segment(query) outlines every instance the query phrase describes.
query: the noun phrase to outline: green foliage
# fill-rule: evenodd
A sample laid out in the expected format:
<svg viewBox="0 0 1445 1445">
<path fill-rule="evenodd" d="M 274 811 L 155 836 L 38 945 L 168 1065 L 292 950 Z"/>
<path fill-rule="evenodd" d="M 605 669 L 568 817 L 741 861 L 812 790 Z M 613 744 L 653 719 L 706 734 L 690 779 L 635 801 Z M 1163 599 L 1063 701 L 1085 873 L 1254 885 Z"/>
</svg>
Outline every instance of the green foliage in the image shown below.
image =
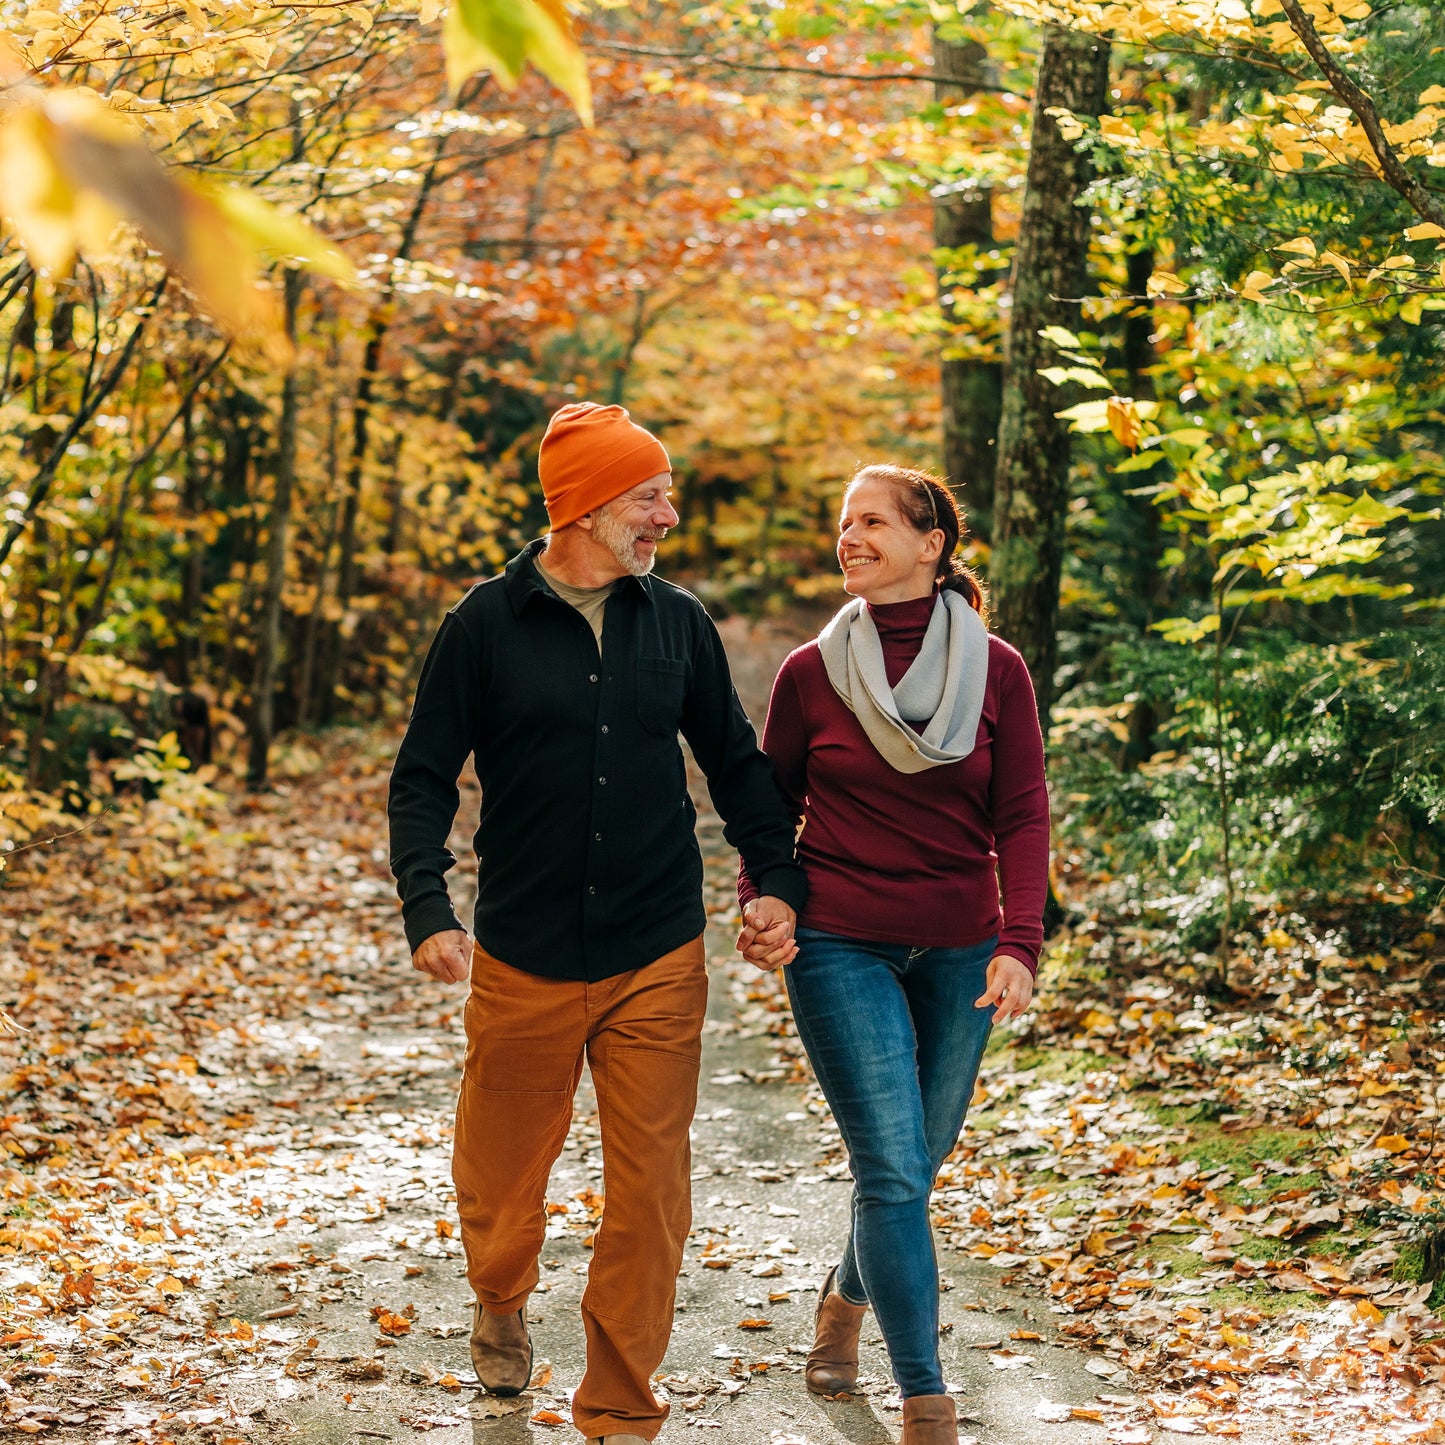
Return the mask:
<svg viewBox="0 0 1445 1445">
<path fill-rule="evenodd" d="M 1359 884 L 1365 868 L 1392 865 L 1417 884 L 1440 871 L 1445 854 L 1445 640 L 1433 634 L 1393 631 L 1365 641 L 1324 645 L 1301 643 L 1283 632 L 1261 632 L 1226 650 L 1222 692 L 1236 872 L 1256 895 L 1330 893 Z M 1052 752 L 1055 793 L 1067 806 L 1059 834 L 1069 849 L 1085 849 L 1096 866 L 1145 880 L 1149 906 L 1173 913 L 1199 943 L 1216 924 L 1222 891 L 1218 863 L 1221 841 L 1212 660 L 1205 652 L 1135 643 L 1112 648 L 1109 673 L 1077 691 L 1055 725 Z M 1149 756 L 1128 767 L 1129 722 L 1148 719 Z"/>
</svg>

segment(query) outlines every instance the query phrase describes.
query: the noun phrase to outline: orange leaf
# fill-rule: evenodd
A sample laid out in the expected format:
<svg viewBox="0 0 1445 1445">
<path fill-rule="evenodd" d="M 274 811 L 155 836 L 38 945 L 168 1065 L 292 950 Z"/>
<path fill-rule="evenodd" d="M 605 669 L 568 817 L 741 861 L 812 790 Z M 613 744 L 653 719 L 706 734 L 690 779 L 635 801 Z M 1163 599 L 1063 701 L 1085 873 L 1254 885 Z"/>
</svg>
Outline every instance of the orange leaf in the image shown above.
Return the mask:
<svg viewBox="0 0 1445 1445">
<path fill-rule="evenodd" d="M 771 1321 L 761 1318 L 749 1318 L 739 1322 L 737 1327 L 746 1330 L 767 1330 L 772 1328 Z"/>
<path fill-rule="evenodd" d="M 1107 401 L 1107 418 L 1109 429 L 1117 441 L 1131 452 L 1137 450 L 1141 434 L 1140 419 L 1132 398 L 1112 396 Z"/>
<path fill-rule="evenodd" d="M 396 1314 L 380 1306 L 375 1306 L 370 1311 L 371 1317 L 376 1321 L 381 1334 L 389 1336 L 401 1336 L 410 1332 L 413 1321 L 404 1314 Z"/>
</svg>

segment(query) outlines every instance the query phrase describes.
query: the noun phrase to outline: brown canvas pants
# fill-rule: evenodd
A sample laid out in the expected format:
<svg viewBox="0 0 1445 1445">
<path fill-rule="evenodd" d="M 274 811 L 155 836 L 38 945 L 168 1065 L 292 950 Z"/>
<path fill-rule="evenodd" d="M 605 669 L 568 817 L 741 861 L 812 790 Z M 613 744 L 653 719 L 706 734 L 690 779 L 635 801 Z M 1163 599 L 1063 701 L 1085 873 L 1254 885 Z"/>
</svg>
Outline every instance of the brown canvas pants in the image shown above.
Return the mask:
<svg viewBox="0 0 1445 1445">
<path fill-rule="evenodd" d="M 573 1422 L 586 1438 L 629 1432 L 652 1439 L 669 1411 L 652 1393 L 650 1380 L 665 1355 L 672 1324 L 676 1279 L 691 1221 L 689 1128 L 694 1113 L 707 986 L 704 948 L 699 938 L 645 967 L 595 983 L 546 979 L 512 968 L 475 946 L 466 1021 L 467 1054 L 458 1107 L 453 1170 L 470 1283 L 483 1309 L 501 1316 L 521 1309 L 539 1280 L 538 1259 L 545 1235 L 545 1191 L 549 1173 L 565 1142 L 585 1054 L 596 1087 L 604 1169 L 604 1205 L 582 1304 L 588 1363 L 573 1401 Z"/>
</svg>

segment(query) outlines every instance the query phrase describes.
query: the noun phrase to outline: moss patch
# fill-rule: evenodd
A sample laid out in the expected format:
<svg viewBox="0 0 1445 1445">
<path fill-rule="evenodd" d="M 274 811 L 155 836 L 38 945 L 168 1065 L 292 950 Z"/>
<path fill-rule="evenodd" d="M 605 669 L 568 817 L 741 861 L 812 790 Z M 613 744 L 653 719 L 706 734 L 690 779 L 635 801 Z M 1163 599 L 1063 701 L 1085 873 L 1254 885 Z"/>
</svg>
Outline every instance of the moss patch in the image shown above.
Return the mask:
<svg viewBox="0 0 1445 1445">
<path fill-rule="evenodd" d="M 1226 1308 L 1246 1308 L 1262 1316 L 1270 1317 L 1292 1310 L 1317 1310 L 1326 1302 L 1323 1297 L 1307 1291 L 1282 1292 L 1260 1286 L 1228 1284 L 1211 1291 L 1207 1298 L 1208 1305 Z"/>
<path fill-rule="evenodd" d="M 1135 1258 L 1142 1257 L 1156 1263 L 1162 1263 L 1168 1267 L 1172 1275 L 1179 1277 L 1190 1277 L 1201 1273 L 1208 1266 L 1200 1254 L 1191 1250 L 1171 1236 L 1160 1235 L 1152 1238 L 1140 1246 Z"/>
<path fill-rule="evenodd" d="M 1295 1248 L 1292 1244 L 1281 1239 L 1267 1237 L 1249 1236 L 1242 1240 L 1236 1248 L 1237 1254 L 1248 1259 L 1263 1261 L 1273 1260 L 1287 1257 L 1295 1253 Z"/>
<path fill-rule="evenodd" d="M 1321 1149 L 1318 1136 L 1308 1131 L 1286 1128 L 1267 1128 L 1227 1131 L 1216 1123 L 1197 1121 L 1187 1124 L 1193 1141 L 1182 1157 L 1198 1161 L 1203 1172 L 1226 1168 L 1246 1177 L 1255 1172 L 1260 1164 L 1270 1161 L 1299 1163 L 1314 1157 Z M 1307 1176 L 1288 1176 L 1282 1178 L 1277 1186 L 1270 1180 L 1270 1195 L 1299 1185 L 1295 1181 Z"/>
<path fill-rule="evenodd" d="M 985 1056 L 994 1062 L 1003 1063 L 1015 1071 L 1036 1070 L 1036 1082 L 1075 1082 L 1090 1073 L 1103 1070 L 1123 1071 L 1125 1060 L 1085 1049 L 1038 1046 L 1012 1043 L 999 1031 L 990 1037 Z M 1012 1055 L 1006 1059 L 999 1056 L 1007 1049 Z"/>
</svg>

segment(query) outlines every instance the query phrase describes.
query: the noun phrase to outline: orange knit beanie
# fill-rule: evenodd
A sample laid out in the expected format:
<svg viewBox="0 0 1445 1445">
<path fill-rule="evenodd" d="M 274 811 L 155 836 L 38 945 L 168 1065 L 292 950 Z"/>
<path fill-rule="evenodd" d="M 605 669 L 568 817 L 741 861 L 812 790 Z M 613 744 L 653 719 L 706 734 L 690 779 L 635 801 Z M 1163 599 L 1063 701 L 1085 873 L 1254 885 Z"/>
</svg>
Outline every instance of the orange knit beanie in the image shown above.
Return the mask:
<svg viewBox="0 0 1445 1445">
<path fill-rule="evenodd" d="M 539 474 L 552 531 L 557 531 L 644 481 L 672 469 L 664 447 L 650 432 L 631 421 L 625 408 L 585 402 L 565 405 L 552 416 L 541 444 L 539 456 Z"/>
</svg>

